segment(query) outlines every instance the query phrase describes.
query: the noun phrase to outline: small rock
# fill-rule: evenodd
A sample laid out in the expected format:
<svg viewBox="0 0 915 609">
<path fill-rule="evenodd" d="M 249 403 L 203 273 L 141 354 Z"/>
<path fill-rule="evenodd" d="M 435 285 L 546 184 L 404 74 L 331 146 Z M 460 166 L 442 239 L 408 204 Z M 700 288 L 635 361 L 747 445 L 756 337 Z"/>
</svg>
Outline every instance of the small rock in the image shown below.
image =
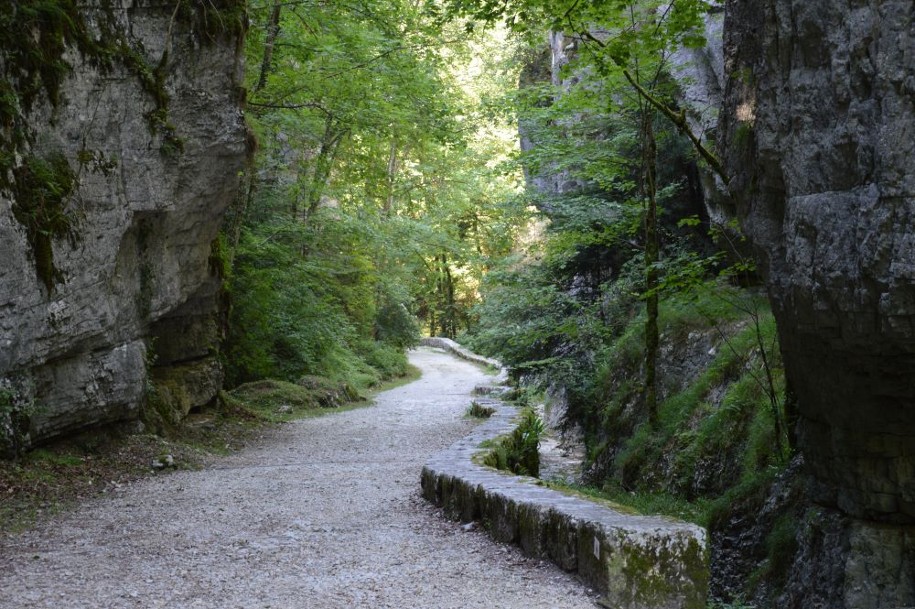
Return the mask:
<svg viewBox="0 0 915 609">
<path fill-rule="evenodd" d="M 471 522 L 466 524 L 465 524 L 461 527 L 464 532 L 468 532 L 472 531 L 476 529 L 476 524 L 475 522 Z"/>
<path fill-rule="evenodd" d="M 151 465 L 152 469 L 157 470 L 161 470 L 166 468 L 175 467 L 175 459 L 170 453 L 159 458 L 152 461 Z"/>
</svg>

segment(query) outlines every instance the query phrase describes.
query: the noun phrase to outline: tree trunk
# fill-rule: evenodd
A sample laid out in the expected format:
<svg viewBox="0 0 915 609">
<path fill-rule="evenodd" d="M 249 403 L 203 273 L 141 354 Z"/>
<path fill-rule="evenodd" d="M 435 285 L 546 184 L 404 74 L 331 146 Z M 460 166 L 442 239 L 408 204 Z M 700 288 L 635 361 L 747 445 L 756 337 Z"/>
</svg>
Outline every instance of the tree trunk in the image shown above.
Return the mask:
<svg viewBox="0 0 915 609">
<path fill-rule="evenodd" d="M 272 67 L 273 53 L 280 29 L 280 23 L 282 0 L 274 0 L 272 12 L 267 26 L 264 52 L 258 81 L 255 87 L 255 91 L 259 91 L 265 88 L 267 84 L 268 75 Z"/>
<path fill-rule="evenodd" d="M 659 347 L 659 330 L 658 326 L 659 308 L 659 276 L 657 265 L 660 250 L 657 217 L 656 169 L 657 149 L 652 116 L 652 108 L 643 105 L 642 136 L 643 141 L 644 187 L 647 208 L 645 216 L 645 286 L 646 290 L 645 359 L 646 368 L 645 379 L 645 402 L 650 424 L 654 427 L 658 421 L 657 386 L 656 376 Z"/>
<path fill-rule="evenodd" d="M 317 210 L 328 183 L 337 149 L 347 131 L 338 129 L 332 116 L 327 116 L 324 132 L 319 150 L 313 161 L 313 165 L 311 183 L 309 187 L 305 220 L 307 222 Z"/>
<path fill-rule="evenodd" d="M 446 332 L 446 336 L 451 339 L 456 338 L 457 332 L 457 325 L 455 317 L 454 286 L 454 282 L 448 265 L 446 256 L 442 255 L 442 260 L 445 290 L 445 305 L 447 325 Z"/>
<path fill-rule="evenodd" d="M 387 173 L 386 195 L 383 207 L 383 216 L 389 217 L 393 210 L 395 195 L 394 191 L 396 175 L 398 168 L 398 152 L 396 140 L 392 139 L 390 146 L 389 158 L 387 168 Z"/>
</svg>

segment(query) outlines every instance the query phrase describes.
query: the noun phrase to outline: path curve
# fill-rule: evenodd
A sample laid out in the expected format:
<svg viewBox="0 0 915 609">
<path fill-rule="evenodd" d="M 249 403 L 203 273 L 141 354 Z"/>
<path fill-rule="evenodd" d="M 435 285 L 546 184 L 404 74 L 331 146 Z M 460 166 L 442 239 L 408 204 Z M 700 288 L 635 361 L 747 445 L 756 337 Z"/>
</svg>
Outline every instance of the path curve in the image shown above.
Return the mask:
<svg viewBox="0 0 915 609">
<path fill-rule="evenodd" d="M 0 540 L 0 608 L 157 608 L 269 609 L 382 608 L 578 609 L 595 607 L 595 598 L 576 580 L 547 563 L 523 557 L 517 549 L 492 543 L 486 535 L 446 521 L 419 497 L 419 473 L 425 460 L 468 432 L 472 424 L 463 418 L 472 388 L 490 378 L 473 365 L 436 350 L 422 348 L 410 353 L 411 362 L 424 370 L 421 380 L 381 394 L 373 407 L 296 422 L 282 427 L 260 446 L 242 452 L 201 471 L 180 472 L 131 485 L 116 496 L 98 500 L 30 532 Z"/>
</svg>

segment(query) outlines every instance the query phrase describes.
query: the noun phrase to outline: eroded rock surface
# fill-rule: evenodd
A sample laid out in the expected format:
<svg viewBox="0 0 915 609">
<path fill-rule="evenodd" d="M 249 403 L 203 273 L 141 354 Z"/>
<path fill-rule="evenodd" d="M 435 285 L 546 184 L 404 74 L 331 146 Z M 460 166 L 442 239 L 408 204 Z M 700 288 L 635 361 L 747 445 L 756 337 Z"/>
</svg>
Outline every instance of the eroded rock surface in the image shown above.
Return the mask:
<svg viewBox="0 0 915 609">
<path fill-rule="evenodd" d="M 728 15 L 727 66 L 730 76 L 723 119 L 734 191 L 740 193 L 741 213 L 763 265 L 778 323 L 787 372 L 800 409 L 800 443 L 818 483 L 817 498 L 854 516 L 886 521 L 915 522 L 915 453 L 907 449 L 915 440 L 915 387 L 911 375 L 915 361 L 915 177 L 915 69 L 911 59 L 915 51 L 914 8 L 910 2 L 867 2 L 853 6 L 826 1 L 772 0 L 759 3 L 731 2 Z"/>
<path fill-rule="evenodd" d="M 838 561 L 844 589 L 829 606 L 872 607 L 915 605 L 913 570 L 898 567 L 909 562 L 915 548 L 910 531 L 915 519 L 915 328 L 915 116 L 915 5 L 899 0 L 838 3 L 827 0 L 774 0 L 743 2 L 728 1 L 725 28 L 725 68 L 729 76 L 719 131 L 744 227 L 751 238 L 767 282 L 778 325 L 788 380 L 797 404 L 799 444 L 812 477 L 812 499 L 845 518 L 832 538 L 843 540 L 845 551 L 830 543 L 804 549 L 806 560 L 824 572 Z"/>
<path fill-rule="evenodd" d="M 136 420 L 148 393 L 150 376 L 166 377 L 169 391 L 183 393 L 187 409 L 212 399 L 222 374 L 213 357 L 219 336 L 215 313 L 221 283 L 208 261 L 222 216 L 236 189 L 235 178 L 246 156 L 245 130 L 240 108 L 241 67 L 238 40 L 242 32 L 202 24 L 164 0 L 139 3 L 119 0 L 79 9 L 94 39 L 125 42 L 112 66 L 100 67 L 98 59 L 68 46 L 62 59 L 73 68 L 60 84 L 60 102 L 36 101 L 25 118 L 34 137 L 16 151 L 21 164 L 28 158 L 64 158 L 75 175 L 75 189 L 65 202 L 65 211 L 73 220 L 73 239 L 54 238 L 44 254 L 30 242 L 27 229 L 12 211 L 19 202 L 9 188 L 0 192 L 0 388 L 0 440 L 7 452 L 84 426 Z M 222 0 L 208 4 L 206 18 L 214 19 L 233 2 Z M 52 255 L 57 278 L 41 271 L 41 256 Z"/>
</svg>

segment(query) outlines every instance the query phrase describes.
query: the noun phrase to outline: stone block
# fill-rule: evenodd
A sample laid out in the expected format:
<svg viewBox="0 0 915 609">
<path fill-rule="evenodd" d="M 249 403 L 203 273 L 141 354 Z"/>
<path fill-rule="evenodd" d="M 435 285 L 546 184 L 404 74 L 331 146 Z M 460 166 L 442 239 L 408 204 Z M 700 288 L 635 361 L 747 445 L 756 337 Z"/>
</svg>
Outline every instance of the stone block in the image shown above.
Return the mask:
<svg viewBox="0 0 915 609">
<path fill-rule="evenodd" d="M 704 609 L 709 577 L 709 559 L 705 532 L 697 526 L 664 518 L 629 515 L 540 485 L 537 480 L 490 469 L 475 463 L 473 457 L 482 442 L 511 432 L 515 424 L 517 410 L 493 401 L 497 412 L 468 436 L 428 462 L 421 475 L 423 496 L 443 508 L 448 517 L 465 521 L 480 520 L 493 538 L 500 542 L 518 544 L 526 554 L 537 557 L 548 557 L 564 569 L 577 572 L 585 582 L 604 593 L 608 605 L 622 609 Z"/>
</svg>

